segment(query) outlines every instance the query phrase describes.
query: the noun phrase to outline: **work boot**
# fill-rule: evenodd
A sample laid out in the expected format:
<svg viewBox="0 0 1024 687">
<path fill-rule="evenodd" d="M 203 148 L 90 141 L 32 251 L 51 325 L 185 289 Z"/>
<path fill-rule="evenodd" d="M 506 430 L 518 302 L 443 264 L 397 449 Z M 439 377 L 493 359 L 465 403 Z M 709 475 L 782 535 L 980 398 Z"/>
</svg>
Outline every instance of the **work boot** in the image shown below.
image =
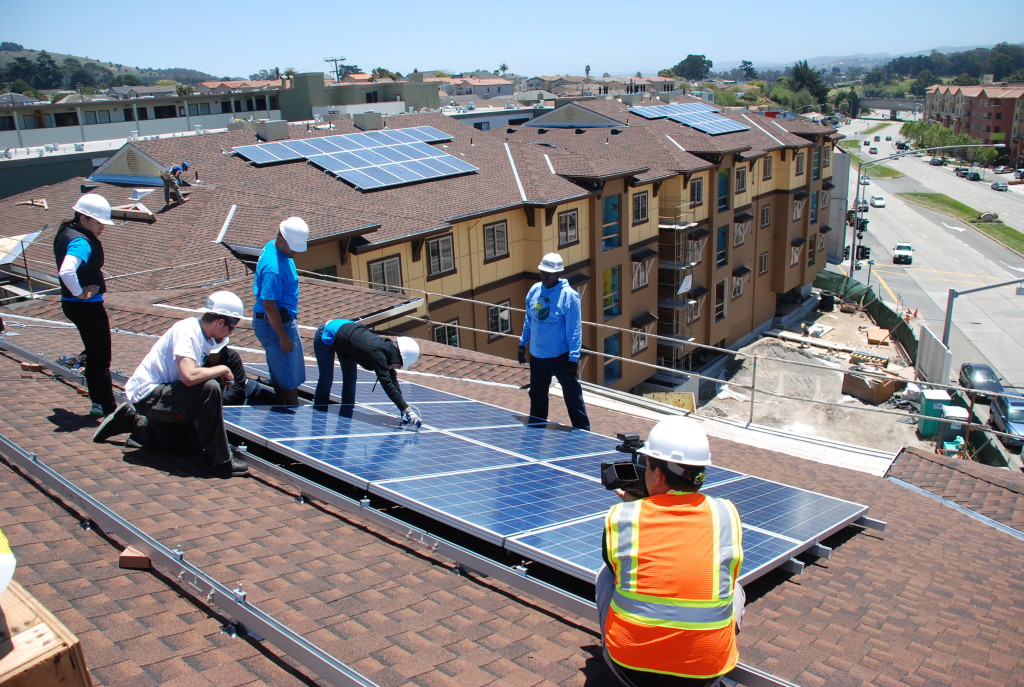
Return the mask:
<svg viewBox="0 0 1024 687">
<path fill-rule="evenodd" d="M 106 416 L 94 432 L 93 439 L 94 443 L 102 443 L 107 439 L 113 436 L 131 431 L 135 425 L 136 413 L 132 405 L 126 402 L 119 405 L 113 412 Z"/>
<path fill-rule="evenodd" d="M 207 469 L 212 473 L 219 476 L 229 477 L 244 476 L 248 474 L 248 466 L 246 462 L 237 456 L 235 447 L 231 447 L 231 457 L 227 460 L 212 464 Z"/>
</svg>

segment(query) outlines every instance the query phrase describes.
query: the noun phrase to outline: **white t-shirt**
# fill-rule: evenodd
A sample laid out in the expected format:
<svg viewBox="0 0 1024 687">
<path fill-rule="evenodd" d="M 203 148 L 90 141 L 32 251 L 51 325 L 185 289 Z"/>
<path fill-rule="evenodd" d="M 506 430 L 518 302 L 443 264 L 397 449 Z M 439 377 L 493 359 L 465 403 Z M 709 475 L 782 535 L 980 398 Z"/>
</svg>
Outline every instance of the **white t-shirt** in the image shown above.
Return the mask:
<svg viewBox="0 0 1024 687">
<path fill-rule="evenodd" d="M 198 365 L 203 365 L 206 356 L 216 344 L 216 339 L 205 337 L 198 317 L 192 317 L 176 323 L 156 342 L 125 385 L 126 394 L 130 402 L 136 403 L 146 398 L 157 385 L 180 380 L 178 361 L 183 358 L 190 358 Z"/>
</svg>

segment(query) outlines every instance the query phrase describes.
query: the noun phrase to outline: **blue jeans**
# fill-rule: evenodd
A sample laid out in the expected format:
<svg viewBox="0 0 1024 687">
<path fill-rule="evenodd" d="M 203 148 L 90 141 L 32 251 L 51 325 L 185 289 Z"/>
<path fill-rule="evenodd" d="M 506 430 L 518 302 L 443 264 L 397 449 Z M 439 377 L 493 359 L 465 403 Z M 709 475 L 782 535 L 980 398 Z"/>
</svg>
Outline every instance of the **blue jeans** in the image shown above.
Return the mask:
<svg viewBox="0 0 1024 687">
<path fill-rule="evenodd" d="M 275 330 L 265 318 L 255 316 L 252 321 L 253 329 L 265 352 L 267 362 L 273 383 L 281 389 L 289 390 L 298 388 L 305 380 L 305 362 L 303 356 L 302 343 L 299 337 L 297 323 L 294 318 L 283 325 L 293 345 L 292 353 L 284 353 L 281 349 L 280 340 Z"/>
<path fill-rule="evenodd" d="M 314 406 L 328 405 L 330 398 L 330 393 L 333 382 L 335 360 L 338 356 L 334 347 L 323 342 L 321 336 L 325 325 L 321 325 L 315 334 L 313 346 L 318 368 L 318 379 L 313 402 Z M 339 361 L 342 372 L 342 386 L 341 403 L 345 405 L 353 405 L 355 401 L 357 377 L 357 362 L 340 357 Z"/>
<path fill-rule="evenodd" d="M 590 430 L 590 423 L 587 414 L 580 383 L 577 377 L 566 372 L 566 367 L 569 361 L 567 353 L 555 358 L 539 358 L 532 355 L 529 361 L 530 367 L 530 387 L 529 391 L 531 420 L 547 421 L 549 404 L 548 395 L 552 377 L 557 378 L 560 384 L 571 424 L 575 428 Z"/>
</svg>

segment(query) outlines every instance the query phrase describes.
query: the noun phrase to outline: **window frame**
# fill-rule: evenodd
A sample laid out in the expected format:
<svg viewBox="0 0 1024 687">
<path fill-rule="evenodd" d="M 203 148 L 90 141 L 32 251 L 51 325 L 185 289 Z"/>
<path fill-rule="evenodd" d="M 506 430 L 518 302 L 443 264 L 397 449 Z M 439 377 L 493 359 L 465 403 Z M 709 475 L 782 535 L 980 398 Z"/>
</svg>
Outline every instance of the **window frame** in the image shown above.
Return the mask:
<svg viewBox="0 0 1024 687">
<path fill-rule="evenodd" d="M 772 179 L 773 175 L 773 158 L 769 155 L 764 158 L 763 165 L 763 172 L 762 179 L 766 181 Z"/>
<path fill-rule="evenodd" d="M 637 225 L 649 222 L 649 194 L 646 190 L 632 194 L 632 225 Z"/>
<path fill-rule="evenodd" d="M 650 274 L 656 258 L 652 257 L 641 260 L 632 260 L 632 291 L 637 291 L 650 285 Z"/>
<path fill-rule="evenodd" d="M 769 252 L 764 250 L 759 256 L 759 269 L 758 274 L 759 276 L 763 275 L 767 273 L 769 268 Z"/>
<path fill-rule="evenodd" d="M 461 348 L 459 338 L 459 321 L 457 317 L 453 319 L 445 322 L 440 322 L 434 323 L 431 334 L 432 340 L 436 343 L 452 346 L 457 348 Z"/>
<path fill-rule="evenodd" d="M 508 239 L 508 229 L 507 220 L 501 220 L 483 225 L 484 261 L 484 265 L 499 260 L 505 259 L 509 257 Z M 499 228 L 502 235 L 499 243 L 497 236 Z M 489 230 L 495 233 L 490 238 L 488 235 Z M 504 252 L 498 252 L 500 250 Z"/>
<path fill-rule="evenodd" d="M 747 179 L 747 170 L 745 166 L 738 166 L 736 169 L 736 178 L 735 185 L 736 183 L 735 194 L 746 193 Z"/>
<path fill-rule="evenodd" d="M 761 218 L 760 227 L 763 228 L 770 226 L 771 220 L 771 204 L 766 204 L 761 207 Z"/>
<path fill-rule="evenodd" d="M 715 299 L 714 305 L 715 323 L 722 321 L 727 317 L 728 305 L 728 300 L 726 296 L 727 292 L 727 283 L 728 277 L 715 283 L 714 293 Z"/>
<path fill-rule="evenodd" d="M 489 341 L 493 341 L 511 333 L 512 329 L 511 320 L 511 300 L 507 299 L 496 304 L 488 306 L 488 321 Z"/>
<path fill-rule="evenodd" d="M 704 201 L 703 178 L 695 178 L 690 181 L 690 207 L 698 207 L 703 205 Z"/>
<path fill-rule="evenodd" d="M 728 263 L 729 241 L 729 228 L 727 224 L 716 228 L 716 267 L 722 267 Z"/>
<path fill-rule="evenodd" d="M 455 260 L 454 241 L 454 235 L 450 233 L 435 238 L 427 239 L 425 248 L 427 255 L 427 279 L 430 280 L 453 274 L 457 271 Z M 451 254 L 447 257 L 450 261 L 450 266 L 446 269 L 444 262 L 443 247 L 446 243 Z M 435 257 L 434 253 L 436 248 L 437 270 L 434 265 Z"/>
<path fill-rule="evenodd" d="M 602 209 L 601 242 L 602 252 L 613 250 L 622 246 L 623 236 L 621 194 L 609 194 L 602 197 Z M 609 221 L 608 207 L 615 198 L 613 205 L 616 209 L 615 218 Z"/>
<path fill-rule="evenodd" d="M 621 267 L 618 265 L 614 265 L 605 269 L 602 273 L 602 307 L 603 317 L 605 321 L 612 319 L 621 315 L 622 311 L 622 294 Z"/>
<path fill-rule="evenodd" d="M 622 378 L 622 358 L 621 334 L 617 332 L 606 337 L 602 341 L 602 355 L 606 357 L 602 364 L 602 371 L 604 384 L 609 384 L 618 381 Z M 617 352 L 611 352 L 608 345 L 610 341 L 615 341 Z M 617 356 L 613 358 L 606 356 Z"/>
<path fill-rule="evenodd" d="M 560 248 L 578 244 L 580 240 L 579 237 L 579 224 L 578 217 L 579 213 L 578 208 L 564 211 L 558 213 L 558 239 Z"/>
<path fill-rule="evenodd" d="M 795 176 L 802 176 L 805 172 L 805 152 L 797 152 L 795 155 Z"/>
<path fill-rule="evenodd" d="M 643 351 L 648 349 L 650 336 L 654 322 L 639 328 L 632 328 L 632 334 L 631 351 L 634 356 Z"/>
<path fill-rule="evenodd" d="M 367 267 L 369 284 L 370 288 L 391 293 L 404 293 L 402 277 L 401 255 L 393 255 L 368 262 Z M 394 284 L 388 280 L 388 263 L 393 263 L 398 276 L 398 283 Z M 378 266 L 381 270 L 382 281 L 375 280 L 373 272 Z"/>
</svg>

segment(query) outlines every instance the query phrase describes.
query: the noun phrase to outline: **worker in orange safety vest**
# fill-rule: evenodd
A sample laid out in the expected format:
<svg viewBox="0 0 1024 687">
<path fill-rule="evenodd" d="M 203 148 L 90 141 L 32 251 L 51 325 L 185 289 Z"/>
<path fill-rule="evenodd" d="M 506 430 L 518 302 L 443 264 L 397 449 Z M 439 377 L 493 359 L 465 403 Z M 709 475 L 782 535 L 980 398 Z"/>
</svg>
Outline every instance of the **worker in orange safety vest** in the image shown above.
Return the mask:
<svg viewBox="0 0 1024 687">
<path fill-rule="evenodd" d="M 677 416 L 658 422 L 638 452 L 646 461 L 643 480 L 648 495 L 642 498 L 620 490 L 624 503 L 613 505 L 606 518 L 604 538 L 605 564 L 597 579 L 597 603 L 603 635 L 605 657 L 620 683 L 629 687 L 660 686 L 684 687 L 714 685 L 739 662 L 736 639 L 745 600 L 742 588 L 736 581 L 743 560 L 741 522 L 732 502 L 698 493 L 711 460 L 707 436 L 696 420 Z"/>
</svg>

